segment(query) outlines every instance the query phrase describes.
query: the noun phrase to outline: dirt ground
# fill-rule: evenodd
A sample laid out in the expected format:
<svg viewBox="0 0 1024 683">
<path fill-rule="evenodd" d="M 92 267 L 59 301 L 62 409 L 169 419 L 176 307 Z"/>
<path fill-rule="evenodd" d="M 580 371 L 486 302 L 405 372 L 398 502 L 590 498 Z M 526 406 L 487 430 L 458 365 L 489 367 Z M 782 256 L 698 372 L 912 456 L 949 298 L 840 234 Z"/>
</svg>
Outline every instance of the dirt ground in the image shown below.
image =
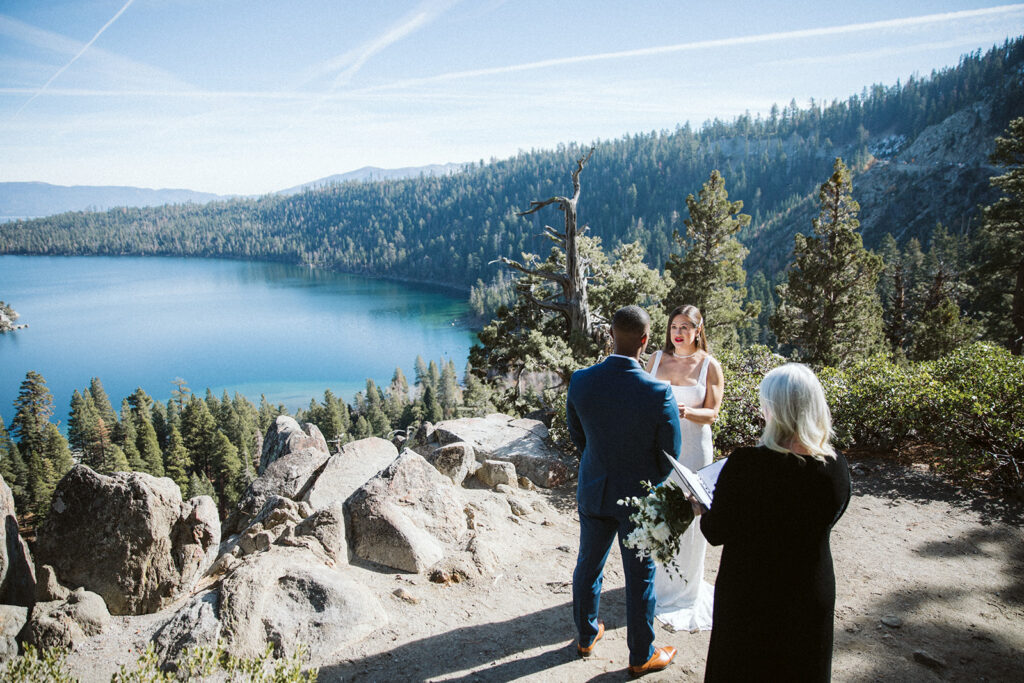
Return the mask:
<svg viewBox="0 0 1024 683">
<path fill-rule="evenodd" d="M 837 580 L 833 681 L 1023 681 L 1024 669 L 1024 507 L 968 495 L 919 466 L 906 467 L 872 460 L 854 461 L 854 497 L 831 537 Z M 496 576 L 447 585 L 432 584 L 426 578 L 365 567 L 364 580 L 379 594 L 391 617 L 388 623 L 320 669 L 320 681 L 617 681 L 628 680 L 623 579 L 618 551 L 614 548 L 607 567 L 601 611 L 608 630 L 591 659 L 575 657 L 570 584 L 578 537 L 572 490 L 522 493 L 549 502 L 548 511 L 510 520 L 498 530 L 508 551 Z M 75 651 L 68 662 L 83 681 L 107 681 L 119 665 L 132 660 L 165 615 L 114 618 L 110 629 Z M 701 681 L 710 633 L 670 632 L 656 623 L 657 645 L 675 645 L 680 652 L 668 670 L 645 677 L 649 681 Z M 706 580 L 714 582 L 720 557 L 719 548 L 709 548 Z M 467 498 L 494 494 L 468 490 Z M 404 601 L 393 593 L 403 587 Z"/>
</svg>

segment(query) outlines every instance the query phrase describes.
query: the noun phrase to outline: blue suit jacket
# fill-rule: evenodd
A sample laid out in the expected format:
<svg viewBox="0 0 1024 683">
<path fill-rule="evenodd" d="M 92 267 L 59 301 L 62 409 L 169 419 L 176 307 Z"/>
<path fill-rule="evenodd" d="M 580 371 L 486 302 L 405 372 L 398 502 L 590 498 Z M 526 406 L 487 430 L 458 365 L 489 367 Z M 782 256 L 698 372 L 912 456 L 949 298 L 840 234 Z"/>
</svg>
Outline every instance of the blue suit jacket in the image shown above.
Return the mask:
<svg viewBox="0 0 1024 683">
<path fill-rule="evenodd" d="M 646 495 L 641 482 L 661 483 L 672 470 L 661 451 L 676 455 L 681 451 L 681 434 L 677 402 L 669 384 L 655 380 L 633 359 L 612 355 L 601 363 L 574 373 L 569 384 L 567 403 L 567 422 L 571 437 L 582 454 L 578 478 L 577 499 L 580 510 L 588 514 L 621 517 L 627 516 L 632 508 L 617 505 L 617 501 L 625 497 Z"/>
</svg>

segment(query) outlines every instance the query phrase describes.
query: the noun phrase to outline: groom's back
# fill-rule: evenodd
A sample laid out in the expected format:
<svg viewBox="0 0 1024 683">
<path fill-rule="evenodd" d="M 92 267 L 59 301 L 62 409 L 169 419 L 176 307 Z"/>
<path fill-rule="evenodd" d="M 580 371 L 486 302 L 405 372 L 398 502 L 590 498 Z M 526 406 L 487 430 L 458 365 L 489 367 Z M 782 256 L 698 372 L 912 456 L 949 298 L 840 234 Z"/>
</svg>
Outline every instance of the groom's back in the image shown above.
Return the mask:
<svg viewBox="0 0 1024 683">
<path fill-rule="evenodd" d="M 675 454 L 680 448 L 678 408 L 669 386 L 650 377 L 634 360 L 620 356 L 612 356 L 601 363 L 576 372 L 571 379 L 567 404 L 567 416 L 573 440 L 583 453 L 580 466 L 578 496 L 581 507 L 595 514 L 621 514 L 626 510 L 615 505 L 619 498 L 643 494 L 642 481 L 660 482 L 668 475 L 669 467 L 661 454 L 662 450 Z"/>
</svg>

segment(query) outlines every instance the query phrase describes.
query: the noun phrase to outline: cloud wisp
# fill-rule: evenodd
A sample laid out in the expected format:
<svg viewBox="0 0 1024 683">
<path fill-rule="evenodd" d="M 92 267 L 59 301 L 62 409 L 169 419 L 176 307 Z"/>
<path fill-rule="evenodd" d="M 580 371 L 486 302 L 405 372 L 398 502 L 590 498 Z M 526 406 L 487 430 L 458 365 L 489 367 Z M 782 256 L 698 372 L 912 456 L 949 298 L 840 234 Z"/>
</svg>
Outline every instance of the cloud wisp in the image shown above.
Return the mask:
<svg viewBox="0 0 1024 683">
<path fill-rule="evenodd" d="M 765 43 L 826 37 L 872 31 L 903 29 L 931 24 L 941 24 L 1014 13 L 1024 12 L 1024 3 L 974 10 L 968 10 L 862 23 L 716 39 L 630 50 L 549 59 L 518 64 L 453 72 L 415 79 L 407 79 L 365 88 L 368 91 L 390 89 L 495 75 L 499 75 L 571 65 L 654 56 L 677 53 L 751 45 Z"/>
<path fill-rule="evenodd" d="M 307 85 L 327 75 L 335 74 L 330 89 L 331 91 L 349 83 L 369 60 L 389 47 L 413 34 L 431 23 L 460 0 L 426 0 L 386 29 L 380 34 L 362 43 L 340 55 L 318 64 L 297 80 L 300 85 Z"/>
<path fill-rule="evenodd" d="M 81 57 L 93 44 L 130 6 L 135 0 L 128 0 L 110 20 L 106 22 L 88 42 L 63 66 L 41 87 L 24 103 L 19 108 L 14 115 L 16 117 L 33 101 L 38 97 L 65 71 Z"/>
</svg>

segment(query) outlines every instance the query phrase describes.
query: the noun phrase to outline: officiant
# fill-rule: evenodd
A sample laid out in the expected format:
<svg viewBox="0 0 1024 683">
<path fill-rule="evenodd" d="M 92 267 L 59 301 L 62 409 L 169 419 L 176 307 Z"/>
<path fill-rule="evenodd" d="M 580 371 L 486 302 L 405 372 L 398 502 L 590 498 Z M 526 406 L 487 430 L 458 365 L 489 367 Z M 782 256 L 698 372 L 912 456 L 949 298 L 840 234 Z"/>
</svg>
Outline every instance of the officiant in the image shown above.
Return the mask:
<svg viewBox="0 0 1024 683">
<path fill-rule="evenodd" d="M 768 372 L 760 386 L 760 405 L 766 424 L 758 446 L 734 450 L 720 472 L 710 509 L 701 516 L 700 527 L 709 544 L 724 546 L 714 594 L 713 624 L 704 681 L 775 680 L 800 681 L 830 681 L 835 597 L 835 582 L 829 532 L 846 509 L 852 492 L 847 460 L 831 444 L 833 437 L 831 417 L 822 386 L 810 368 L 793 362 Z"/>
</svg>

